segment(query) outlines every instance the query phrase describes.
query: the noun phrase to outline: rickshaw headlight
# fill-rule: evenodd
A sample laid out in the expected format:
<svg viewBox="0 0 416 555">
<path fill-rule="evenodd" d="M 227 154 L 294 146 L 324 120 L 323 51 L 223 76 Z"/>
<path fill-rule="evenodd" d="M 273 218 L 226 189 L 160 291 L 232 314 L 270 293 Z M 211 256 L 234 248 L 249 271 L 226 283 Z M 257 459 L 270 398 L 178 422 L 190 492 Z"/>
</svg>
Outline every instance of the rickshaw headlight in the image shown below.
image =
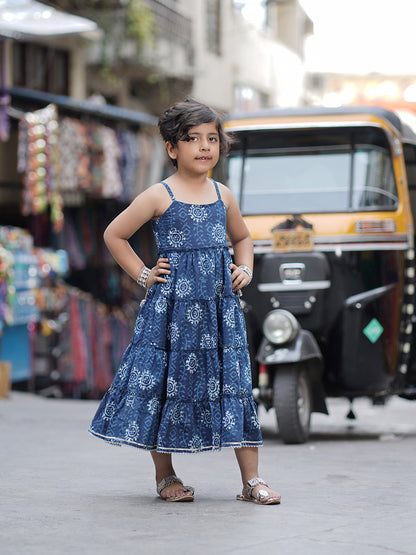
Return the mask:
<svg viewBox="0 0 416 555">
<path fill-rule="evenodd" d="M 299 324 L 296 318 L 289 312 L 285 310 L 279 309 L 271 312 L 265 318 L 263 325 L 263 331 L 265 336 L 271 343 L 279 345 L 290 341 L 294 339 L 298 333 L 299 329 Z"/>
</svg>

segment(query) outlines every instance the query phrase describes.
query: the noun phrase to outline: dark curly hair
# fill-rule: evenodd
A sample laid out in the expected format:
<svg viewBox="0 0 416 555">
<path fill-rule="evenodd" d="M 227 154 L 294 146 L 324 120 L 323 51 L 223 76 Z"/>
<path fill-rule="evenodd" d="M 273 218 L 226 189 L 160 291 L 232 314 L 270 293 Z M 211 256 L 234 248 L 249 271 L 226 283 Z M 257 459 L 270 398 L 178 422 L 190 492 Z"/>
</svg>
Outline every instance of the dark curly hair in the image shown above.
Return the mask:
<svg viewBox="0 0 416 555">
<path fill-rule="evenodd" d="M 158 123 L 159 130 L 162 137 L 165 142 L 169 142 L 175 147 L 180 140 L 189 140 L 188 132 L 191 128 L 204 123 L 215 123 L 219 134 L 220 150 L 221 154 L 227 153 L 232 142 L 232 138 L 226 133 L 223 127 L 223 121 L 220 115 L 210 107 L 199 102 L 190 97 L 185 100 L 175 103 L 160 116 Z M 173 165 L 177 168 L 177 160 L 172 160 Z"/>
</svg>

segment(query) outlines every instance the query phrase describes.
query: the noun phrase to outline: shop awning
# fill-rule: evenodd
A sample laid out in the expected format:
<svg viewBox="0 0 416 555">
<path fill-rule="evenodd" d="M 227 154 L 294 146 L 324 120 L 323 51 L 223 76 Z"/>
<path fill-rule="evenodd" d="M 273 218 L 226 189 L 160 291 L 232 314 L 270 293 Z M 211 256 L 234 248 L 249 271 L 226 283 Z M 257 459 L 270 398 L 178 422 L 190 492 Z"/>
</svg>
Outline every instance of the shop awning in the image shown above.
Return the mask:
<svg viewBox="0 0 416 555">
<path fill-rule="evenodd" d="M 0 36 L 19 39 L 28 36 L 47 37 L 66 34 L 76 34 L 94 31 L 98 28 L 96 23 L 85 18 L 73 15 L 60 11 L 34 0 L 0 0 Z"/>
<path fill-rule="evenodd" d="M 8 90 L 11 100 L 11 106 L 18 109 L 28 111 L 42 107 L 48 104 L 55 104 L 58 108 L 59 112 L 74 115 L 82 115 L 96 117 L 102 120 L 111 120 L 120 121 L 139 126 L 145 124 L 152 126 L 156 126 L 158 121 L 156 117 L 146 113 L 122 108 L 113 105 L 101 104 L 86 100 L 77 100 L 67 96 L 48 93 L 20 87 L 13 87 Z"/>
</svg>

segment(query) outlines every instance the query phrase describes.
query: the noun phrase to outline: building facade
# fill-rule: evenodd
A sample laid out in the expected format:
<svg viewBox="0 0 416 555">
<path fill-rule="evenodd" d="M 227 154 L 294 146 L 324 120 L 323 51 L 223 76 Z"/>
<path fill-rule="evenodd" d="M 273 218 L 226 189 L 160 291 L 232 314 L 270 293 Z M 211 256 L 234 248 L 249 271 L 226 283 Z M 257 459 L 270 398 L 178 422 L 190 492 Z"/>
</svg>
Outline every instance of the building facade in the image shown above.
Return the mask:
<svg viewBox="0 0 416 555">
<path fill-rule="evenodd" d="M 53 4 L 76 12 L 97 22 L 102 32 L 101 38 L 88 45 L 86 59 L 88 74 L 85 90 L 86 97 L 99 93 L 111 104 L 157 114 L 168 104 L 187 95 L 191 95 L 225 112 L 266 107 L 297 105 L 304 103 L 304 74 L 303 51 L 305 38 L 313 31 L 313 25 L 297 0 L 279 0 L 257 3 L 256 11 L 249 11 L 251 3 L 237 0 L 133 0 L 128 4 L 115 1 L 94 2 L 94 10 L 69 0 L 58 0 Z"/>
<path fill-rule="evenodd" d="M 382 74 L 378 73 L 360 74 L 325 72 L 312 72 L 306 74 L 305 83 L 305 98 L 308 104 L 321 106 L 366 105 L 377 105 L 397 112 L 401 119 L 411 127 L 416 133 L 416 78 L 414 74 Z"/>
</svg>

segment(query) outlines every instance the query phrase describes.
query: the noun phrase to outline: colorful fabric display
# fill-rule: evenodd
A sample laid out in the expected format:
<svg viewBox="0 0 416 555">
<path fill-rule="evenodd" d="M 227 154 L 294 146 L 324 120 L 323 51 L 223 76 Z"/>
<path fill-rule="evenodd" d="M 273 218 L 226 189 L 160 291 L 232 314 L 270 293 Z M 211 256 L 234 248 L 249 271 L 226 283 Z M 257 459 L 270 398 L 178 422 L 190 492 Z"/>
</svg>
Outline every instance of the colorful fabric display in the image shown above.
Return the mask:
<svg viewBox="0 0 416 555">
<path fill-rule="evenodd" d="M 167 157 L 164 145 L 159 138 L 144 131 L 136 132 L 126 129 L 118 130 L 96 122 L 84 122 L 72 117 L 63 117 L 58 120 L 56 105 L 50 105 L 45 108 L 25 115 L 19 124 L 18 163 L 18 171 L 24 173 L 24 189 L 22 211 L 25 215 L 37 215 L 46 213 L 50 206 L 51 218 L 55 231 L 61 231 L 63 224 L 62 204 L 64 198 L 66 206 L 78 206 L 83 204 L 86 195 L 103 198 L 114 198 L 128 203 L 138 194 L 164 176 Z"/>
<path fill-rule="evenodd" d="M 8 325 L 15 325 L 39 320 L 41 308 L 39 302 L 39 288 L 43 280 L 65 275 L 68 271 L 68 258 L 65 250 L 55 251 L 48 249 L 33 248 L 33 238 L 26 230 L 11 226 L 4 227 L 0 225 L 0 319 Z"/>
<path fill-rule="evenodd" d="M 109 387 L 114 376 L 120 356 L 126 347 L 134 322 L 129 322 L 119 311 L 111 312 L 101 303 L 95 300 L 89 295 L 73 287 L 66 287 L 66 304 L 69 316 L 59 337 L 57 349 L 61 352 L 57 363 L 65 394 L 74 397 L 97 397 Z"/>
</svg>

